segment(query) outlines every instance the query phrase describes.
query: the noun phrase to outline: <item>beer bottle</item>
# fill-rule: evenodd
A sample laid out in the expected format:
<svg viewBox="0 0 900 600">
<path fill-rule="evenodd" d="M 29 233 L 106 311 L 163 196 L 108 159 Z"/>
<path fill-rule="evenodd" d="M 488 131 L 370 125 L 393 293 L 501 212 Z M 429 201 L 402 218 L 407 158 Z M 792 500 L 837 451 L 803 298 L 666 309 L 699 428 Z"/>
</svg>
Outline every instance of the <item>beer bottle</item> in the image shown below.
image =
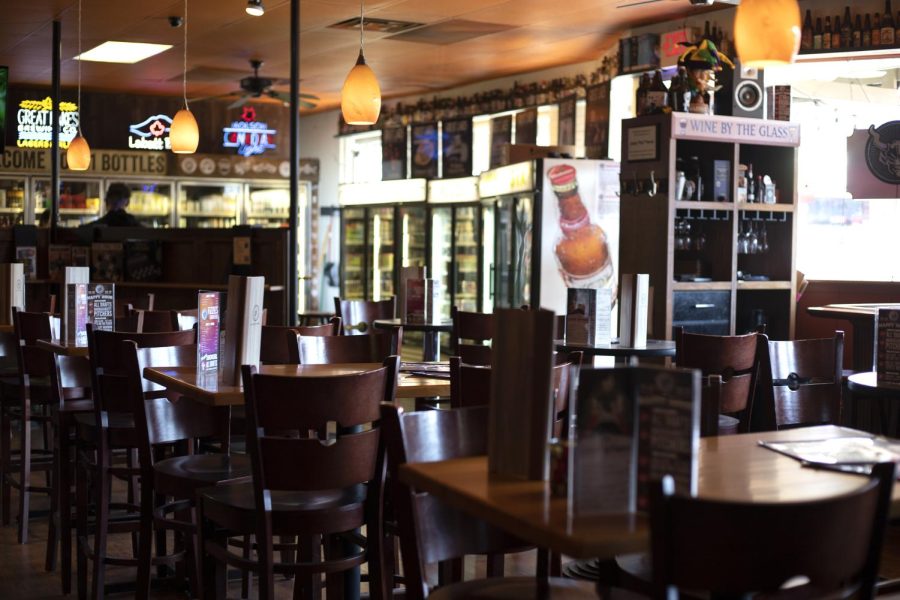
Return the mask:
<svg viewBox="0 0 900 600">
<path fill-rule="evenodd" d="M 890 0 L 885 0 L 885 11 L 881 21 L 881 47 L 892 47 L 895 42 L 895 32 L 894 23 Z"/>
<path fill-rule="evenodd" d="M 869 14 L 867 13 L 865 17 L 864 25 L 862 29 L 862 48 L 870 48 L 872 44 L 871 35 L 871 19 Z"/>
<path fill-rule="evenodd" d="M 841 24 L 840 15 L 836 15 L 833 23 L 832 32 L 831 49 L 837 49 L 841 48 Z"/>
<path fill-rule="evenodd" d="M 803 23 L 801 39 L 801 50 L 811 50 L 813 47 L 813 31 L 811 11 L 807 9 Z"/>
<path fill-rule="evenodd" d="M 814 50 L 821 50 L 823 47 L 823 35 L 822 22 L 821 18 L 816 18 L 816 26 L 813 35 L 813 46 L 812 46 Z"/>
<path fill-rule="evenodd" d="M 830 16 L 826 16 L 825 21 L 825 26 L 823 34 L 822 43 L 822 49 L 828 50 L 832 48 L 832 25 Z"/>
<path fill-rule="evenodd" d="M 880 13 L 874 13 L 873 22 L 871 33 L 871 43 L 872 47 L 877 48 L 881 46 L 881 24 Z"/>
<path fill-rule="evenodd" d="M 840 30 L 840 48 L 848 48 L 852 46 L 852 25 L 849 5 L 848 7 L 846 5 Z"/>
</svg>

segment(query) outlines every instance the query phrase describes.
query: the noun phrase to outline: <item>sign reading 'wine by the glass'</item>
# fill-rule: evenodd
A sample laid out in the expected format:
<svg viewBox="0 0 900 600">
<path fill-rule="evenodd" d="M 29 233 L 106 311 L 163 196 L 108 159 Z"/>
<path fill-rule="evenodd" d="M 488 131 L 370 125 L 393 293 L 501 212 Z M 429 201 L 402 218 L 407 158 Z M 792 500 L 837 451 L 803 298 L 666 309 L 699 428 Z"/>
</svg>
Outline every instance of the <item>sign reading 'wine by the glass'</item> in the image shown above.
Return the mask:
<svg viewBox="0 0 900 600">
<path fill-rule="evenodd" d="M 795 147 L 800 144 L 800 125 L 795 123 L 748 118 L 704 115 L 695 115 L 688 113 L 672 113 L 672 137 L 676 139 L 689 139 L 693 140 L 739 142 Z"/>
</svg>

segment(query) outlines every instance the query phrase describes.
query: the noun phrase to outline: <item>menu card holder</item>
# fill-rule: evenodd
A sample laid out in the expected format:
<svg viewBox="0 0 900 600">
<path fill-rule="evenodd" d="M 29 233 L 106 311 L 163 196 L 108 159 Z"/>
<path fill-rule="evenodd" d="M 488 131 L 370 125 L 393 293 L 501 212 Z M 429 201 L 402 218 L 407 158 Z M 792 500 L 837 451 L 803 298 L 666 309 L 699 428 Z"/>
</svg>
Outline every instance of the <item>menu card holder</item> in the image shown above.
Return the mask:
<svg viewBox="0 0 900 600">
<path fill-rule="evenodd" d="M 440 308 L 442 303 L 441 288 L 441 282 L 436 279 L 425 279 L 426 310 L 426 322 L 432 324 L 439 324 L 441 319 L 441 312 Z"/>
<path fill-rule="evenodd" d="M 494 311 L 495 335 L 492 342 L 492 366 L 488 445 L 488 463 L 491 476 L 529 480 L 546 480 L 548 475 L 548 443 L 551 435 L 553 341 L 555 315 L 552 311 L 542 310 L 498 309 Z"/>
<path fill-rule="evenodd" d="M 699 441 L 700 371 L 649 367 L 620 367 L 612 369 L 582 369 L 577 388 L 569 458 L 568 496 L 573 516 L 646 510 L 651 484 L 668 474 L 674 477 L 677 491 L 695 495 L 697 483 L 697 453 Z"/>
<path fill-rule="evenodd" d="M 62 328 L 63 336 L 67 343 L 77 344 L 79 326 L 77 321 L 80 317 L 86 324 L 87 319 L 86 288 L 73 288 L 71 284 L 88 284 L 90 280 L 90 267 L 74 267 L 65 267 L 62 306 L 63 319 Z M 80 303 L 69 296 L 73 293 L 83 295 L 84 311 L 83 316 L 78 313 Z M 84 341 L 83 345 L 87 345 L 85 328 Z M 84 328 L 83 323 L 80 328 Z"/>
<path fill-rule="evenodd" d="M 200 291 L 198 295 L 197 348 L 197 382 L 206 387 L 218 380 L 220 343 L 220 293 L 213 291 Z"/>
<path fill-rule="evenodd" d="M 622 274 L 620 299 L 619 340 L 622 347 L 641 348 L 646 347 L 649 304 L 649 274 Z"/>
<path fill-rule="evenodd" d="M 570 344 L 590 345 L 609 344 L 611 340 L 611 322 L 612 290 L 608 288 L 598 289 L 584 289 L 568 288 L 568 295 L 566 321 L 566 342 Z"/>
<path fill-rule="evenodd" d="M 88 322 L 92 323 L 93 329 L 99 331 L 114 331 L 115 301 L 115 285 L 104 283 L 87 284 L 87 293 L 86 297 L 87 305 L 87 316 Z"/>
<path fill-rule="evenodd" d="M 16 262 L 22 263 L 26 281 L 34 281 L 37 277 L 37 248 L 38 242 L 37 227 L 33 225 L 16 225 L 13 229 Z"/>
<path fill-rule="evenodd" d="M 265 277 L 244 277 L 231 275 L 229 278 L 225 329 L 226 333 L 223 354 L 223 381 L 230 385 L 240 385 L 240 371 L 242 365 L 258 365 L 259 361 Z"/>
<path fill-rule="evenodd" d="M 19 310 L 24 310 L 25 306 L 25 284 L 24 265 L 21 263 L 6 263 L 0 265 L 0 324 L 7 325 L 12 325 L 12 307 L 14 306 Z"/>
<path fill-rule="evenodd" d="M 879 308 L 876 315 L 876 336 L 875 359 L 876 380 L 878 384 L 900 384 L 900 310 L 885 308 Z"/>
<path fill-rule="evenodd" d="M 400 284 L 398 290 L 397 304 L 398 318 L 405 319 L 408 312 L 406 305 L 407 281 L 412 280 L 421 280 L 426 278 L 427 268 L 414 266 L 412 267 L 401 267 L 400 272 Z"/>
</svg>

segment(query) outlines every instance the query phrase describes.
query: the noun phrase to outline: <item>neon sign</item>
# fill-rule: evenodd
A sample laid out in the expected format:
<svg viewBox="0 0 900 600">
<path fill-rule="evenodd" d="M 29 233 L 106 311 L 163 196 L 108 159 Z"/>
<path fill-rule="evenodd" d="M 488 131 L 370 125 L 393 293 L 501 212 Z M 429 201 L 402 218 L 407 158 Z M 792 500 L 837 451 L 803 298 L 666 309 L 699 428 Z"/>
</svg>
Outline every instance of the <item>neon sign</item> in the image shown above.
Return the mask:
<svg viewBox="0 0 900 600">
<path fill-rule="evenodd" d="M 130 134 L 128 138 L 128 147 L 133 149 L 154 150 L 167 150 L 171 148 L 171 144 L 168 133 L 169 134 L 172 118 L 163 114 L 158 114 L 149 117 L 140 123 L 132 124 L 129 127 Z"/>
<path fill-rule="evenodd" d="M 47 97 L 42 100 L 21 100 L 17 114 L 17 146 L 21 148 L 51 148 L 52 141 L 53 103 L 51 97 Z M 78 106 L 71 102 L 60 102 L 59 107 L 61 112 L 59 120 L 59 148 L 67 148 L 78 132 L 79 119 Z"/>
<path fill-rule="evenodd" d="M 275 129 L 269 129 L 267 123 L 256 121 L 256 110 L 251 106 L 244 106 L 241 120 L 232 122 L 230 126 L 223 128 L 223 146 L 227 148 L 237 148 L 238 154 L 246 157 L 261 154 L 267 150 L 276 148 L 274 138 L 277 133 Z"/>
</svg>

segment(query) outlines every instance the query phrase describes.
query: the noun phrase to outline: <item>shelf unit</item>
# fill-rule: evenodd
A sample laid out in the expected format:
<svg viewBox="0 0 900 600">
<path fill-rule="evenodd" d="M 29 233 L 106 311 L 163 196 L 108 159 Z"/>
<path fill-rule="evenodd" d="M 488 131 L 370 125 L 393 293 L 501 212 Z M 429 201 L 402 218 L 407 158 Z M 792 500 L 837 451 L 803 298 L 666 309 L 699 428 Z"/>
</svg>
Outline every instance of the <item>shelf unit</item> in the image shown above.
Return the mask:
<svg viewBox="0 0 900 600">
<path fill-rule="evenodd" d="M 798 124 L 732 117 L 672 113 L 640 117 L 623 122 L 622 146 L 619 273 L 650 273 L 651 296 L 650 335 L 660 339 L 671 339 L 673 326 L 680 325 L 689 331 L 714 334 L 741 334 L 763 323 L 772 339 L 792 339 L 795 327 L 797 166 Z M 754 175 L 769 175 L 776 185 L 776 204 L 737 202 L 740 165 L 753 164 Z M 676 199 L 676 172 L 683 169 L 692 180 L 691 164 L 699 164 L 704 192 L 699 201 Z M 714 161 L 729 165 L 724 191 L 719 187 L 719 198 L 713 198 Z"/>
</svg>

